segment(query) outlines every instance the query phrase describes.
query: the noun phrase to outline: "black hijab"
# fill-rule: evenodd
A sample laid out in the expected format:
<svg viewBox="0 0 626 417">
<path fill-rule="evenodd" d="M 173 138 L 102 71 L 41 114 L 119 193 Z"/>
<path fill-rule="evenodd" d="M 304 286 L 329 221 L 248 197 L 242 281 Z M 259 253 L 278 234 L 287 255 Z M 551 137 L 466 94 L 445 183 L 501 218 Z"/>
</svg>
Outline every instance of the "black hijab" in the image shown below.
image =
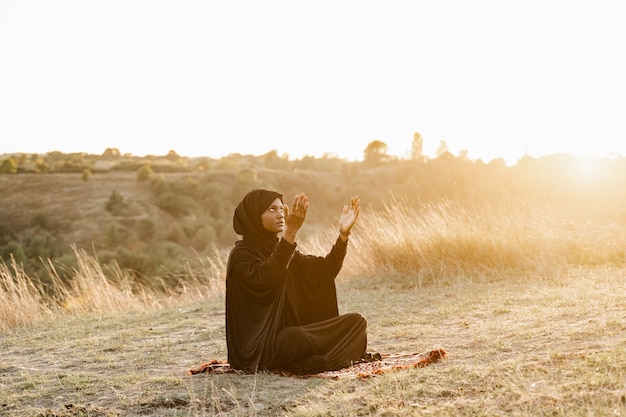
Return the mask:
<svg viewBox="0 0 626 417">
<path fill-rule="evenodd" d="M 273 191 L 262 189 L 256 189 L 247 193 L 235 209 L 233 220 L 233 226 L 236 233 L 257 245 L 268 255 L 270 255 L 279 239 L 276 233 L 266 231 L 262 224 L 261 216 L 277 197 L 282 201 L 283 197 L 280 193 Z"/>
</svg>

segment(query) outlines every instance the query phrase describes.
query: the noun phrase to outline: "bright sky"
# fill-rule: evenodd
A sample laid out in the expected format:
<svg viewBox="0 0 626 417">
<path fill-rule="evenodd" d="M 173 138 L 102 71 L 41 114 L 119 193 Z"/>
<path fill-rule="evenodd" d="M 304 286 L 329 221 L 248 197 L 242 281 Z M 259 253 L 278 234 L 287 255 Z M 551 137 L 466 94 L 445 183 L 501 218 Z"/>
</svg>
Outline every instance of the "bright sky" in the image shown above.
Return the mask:
<svg viewBox="0 0 626 417">
<path fill-rule="evenodd" d="M 492 0 L 319 1 L 232 0 L 224 1 L 96 0 L 1 0 L 0 5 L 0 153 L 49 151 L 101 153 L 110 146 L 124 153 L 165 155 L 171 148 L 183 156 L 222 156 L 232 153 L 262 154 L 274 149 L 291 157 L 333 155 L 348 159 L 361 159 L 366 145 L 376 139 L 386 143 L 391 154 L 407 157 L 415 131 L 422 134 L 426 153 L 432 156 L 442 139 L 454 155 L 465 148 L 471 157 L 487 161 L 500 156 L 513 163 L 526 152 L 534 156 L 563 152 L 579 155 L 618 153 L 626 155 L 626 31 L 624 6 L 621 1 Z"/>
</svg>

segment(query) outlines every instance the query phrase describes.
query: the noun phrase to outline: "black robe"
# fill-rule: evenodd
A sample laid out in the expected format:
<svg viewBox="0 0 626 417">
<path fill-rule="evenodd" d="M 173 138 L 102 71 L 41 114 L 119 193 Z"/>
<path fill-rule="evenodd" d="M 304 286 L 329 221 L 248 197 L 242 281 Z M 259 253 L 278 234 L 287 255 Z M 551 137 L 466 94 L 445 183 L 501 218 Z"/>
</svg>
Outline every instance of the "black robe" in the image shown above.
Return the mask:
<svg viewBox="0 0 626 417">
<path fill-rule="evenodd" d="M 367 341 L 365 319 L 359 314 L 354 313 L 339 315 L 336 294 L 335 279 L 341 268 L 348 244 L 338 238 L 330 252 L 324 257 L 303 254 L 296 250 L 297 246 L 277 237 L 272 246 L 262 242 L 248 232 L 235 245 L 230 254 L 227 267 L 226 288 L 226 333 L 229 363 L 232 368 L 250 372 L 265 370 L 284 370 L 296 373 L 311 373 L 343 368 L 365 356 Z M 242 231 L 237 224 L 237 211 L 234 219 L 236 231 Z"/>
</svg>

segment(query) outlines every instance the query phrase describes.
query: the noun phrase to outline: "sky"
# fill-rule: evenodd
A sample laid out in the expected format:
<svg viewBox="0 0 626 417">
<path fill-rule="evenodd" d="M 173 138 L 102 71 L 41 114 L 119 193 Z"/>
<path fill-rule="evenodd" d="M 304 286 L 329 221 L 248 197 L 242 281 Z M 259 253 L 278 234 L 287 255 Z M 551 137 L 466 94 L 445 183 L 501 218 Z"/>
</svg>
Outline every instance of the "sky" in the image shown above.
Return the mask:
<svg viewBox="0 0 626 417">
<path fill-rule="evenodd" d="M 466 149 L 470 158 L 487 161 L 501 157 L 512 164 L 525 154 L 538 157 L 558 152 L 584 156 L 626 155 L 626 30 L 624 9 L 618 0 L 432 1 L 297 1 L 77 0 L 1 0 L 0 5 L 0 153 L 84 152 L 98 154 L 111 147 L 135 155 L 163 155 L 174 149 L 179 155 L 221 157 L 231 153 L 262 154 L 274 150 L 291 158 L 333 156 L 360 161 L 369 142 L 381 140 L 391 155 L 408 158 L 414 133 L 421 133 L 426 155 L 434 155 L 442 140 L 454 155 Z"/>
</svg>

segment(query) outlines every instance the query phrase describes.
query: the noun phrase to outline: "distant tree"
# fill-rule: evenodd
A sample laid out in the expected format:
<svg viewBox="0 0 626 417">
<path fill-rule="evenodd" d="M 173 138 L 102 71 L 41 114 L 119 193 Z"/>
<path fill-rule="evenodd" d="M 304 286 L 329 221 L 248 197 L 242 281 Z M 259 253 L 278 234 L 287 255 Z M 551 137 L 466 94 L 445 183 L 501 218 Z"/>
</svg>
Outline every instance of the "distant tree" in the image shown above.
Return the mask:
<svg viewBox="0 0 626 417">
<path fill-rule="evenodd" d="M 140 181 L 144 181 L 150 179 L 154 174 L 154 172 L 150 165 L 151 164 L 143 164 L 139 169 L 137 173 L 137 180 Z"/>
<path fill-rule="evenodd" d="M 387 152 L 388 148 L 387 144 L 379 140 L 374 140 L 368 144 L 364 151 L 364 163 L 371 165 L 376 165 L 387 160 L 389 156 L 388 156 Z"/>
<path fill-rule="evenodd" d="M 208 158 L 204 158 L 200 159 L 195 168 L 199 171 L 209 171 L 211 168 L 211 164 Z"/>
<path fill-rule="evenodd" d="M 113 190 L 108 200 L 105 205 L 105 209 L 109 212 L 114 215 L 119 215 L 126 205 L 124 198 L 117 190 Z"/>
<path fill-rule="evenodd" d="M 121 155 L 119 149 L 115 148 L 108 148 L 103 152 L 102 156 L 104 157 L 111 158 L 119 158 Z"/>
<path fill-rule="evenodd" d="M 301 169 L 309 170 L 310 169 L 314 169 L 316 165 L 316 158 L 310 155 L 306 155 L 301 158 L 294 161 L 294 167 Z"/>
<path fill-rule="evenodd" d="M 436 153 L 436 157 L 439 158 L 453 156 L 449 150 L 448 147 L 447 143 L 443 140 L 441 140 L 437 149 Z"/>
<path fill-rule="evenodd" d="M 83 181 L 87 181 L 91 178 L 92 174 L 92 172 L 90 168 L 84 168 L 82 173 L 82 177 Z"/>
<path fill-rule="evenodd" d="M 61 160 L 57 166 L 57 169 L 67 172 L 81 172 L 87 166 L 87 162 L 85 160 L 85 154 L 81 153 L 71 153 L 73 154 L 68 154 Z"/>
<path fill-rule="evenodd" d="M 246 164 L 246 157 L 239 153 L 232 153 L 223 157 L 218 160 L 217 168 L 221 170 L 235 170 L 242 166 Z"/>
<path fill-rule="evenodd" d="M 36 166 L 35 171 L 38 172 L 43 172 L 47 171 L 51 168 L 50 167 L 48 163 L 45 159 L 41 157 L 37 157 L 35 160 L 35 164 Z"/>
<path fill-rule="evenodd" d="M 260 156 L 260 158 L 263 163 L 263 165 L 269 168 L 285 170 L 289 167 L 289 163 L 288 156 L 284 155 L 282 157 L 278 155 L 277 149 Z"/>
<path fill-rule="evenodd" d="M 47 156 L 48 158 L 53 159 L 61 159 L 65 158 L 65 154 L 63 152 L 59 151 L 52 151 L 47 154 Z"/>
<path fill-rule="evenodd" d="M 176 151 L 172 150 L 170 150 L 165 157 L 167 159 L 173 162 L 174 162 L 180 159 L 181 158 L 177 153 Z"/>
<path fill-rule="evenodd" d="M 501 157 L 493 159 L 488 163 L 489 168 L 490 167 L 501 168 L 505 168 L 506 166 L 506 161 Z"/>
<path fill-rule="evenodd" d="M 423 139 L 420 133 L 417 132 L 413 134 L 413 139 L 411 149 L 411 159 L 415 161 L 422 161 L 424 157 L 423 152 Z"/>
<path fill-rule="evenodd" d="M 4 173 L 13 174 L 17 173 L 18 167 L 18 165 L 16 161 L 13 157 L 10 157 L 4 160 L 3 160 L 1 165 L 0 166 L 0 172 Z"/>
</svg>

